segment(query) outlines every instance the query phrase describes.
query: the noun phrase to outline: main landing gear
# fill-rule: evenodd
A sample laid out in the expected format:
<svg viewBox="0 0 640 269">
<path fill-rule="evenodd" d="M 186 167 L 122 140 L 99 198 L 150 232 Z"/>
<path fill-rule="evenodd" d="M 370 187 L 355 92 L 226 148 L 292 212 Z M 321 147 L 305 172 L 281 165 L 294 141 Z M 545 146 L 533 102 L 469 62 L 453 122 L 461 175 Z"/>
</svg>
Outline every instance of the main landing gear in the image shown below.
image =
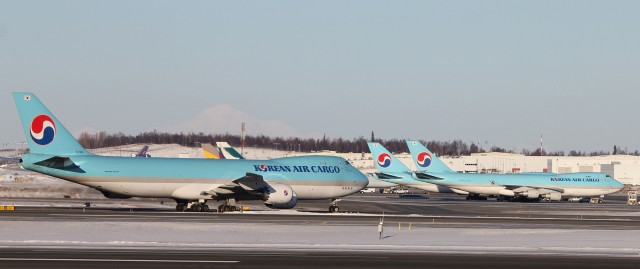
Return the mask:
<svg viewBox="0 0 640 269">
<path fill-rule="evenodd" d="M 473 194 L 471 193 L 467 195 L 466 200 L 487 200 L 487 197 L 486 196 L 482 196 L 478 194 Z"/>
<path fill-rule="evenodd" d="M 207 212 L 209 211 L 209 207 L 204 201 L 203 203 L 199 202 L 187 202 L 181 201 L 177 203 L 176 210 L 178 212 Z"/>
<path fill-rule="evenodd" d="M 337 204 L 338 201 L 340 201 L 340 199 L 332 199 L 332 200 L 329 207 L 329 212 L 332 213 L 337 213 L 339 212 L 339 208 Z"/>
<path fill-rule="evenodd" d="M 218 206 L 218 212 L 223 213 L 221 212 L 238 211 L 238 208 L 235 206 L 225 205 L 223 204 Z"/>
<path fill-rule="evenodd" d="M 218 212 L 222 213 L 225 212 L 234 211 L 238 211 L 241 209 L 238 207 L 236 207 L 235 203 L 236 203 L 235 199 L 227 199 L 224 203 L 218 206 Z"/>
</svg>

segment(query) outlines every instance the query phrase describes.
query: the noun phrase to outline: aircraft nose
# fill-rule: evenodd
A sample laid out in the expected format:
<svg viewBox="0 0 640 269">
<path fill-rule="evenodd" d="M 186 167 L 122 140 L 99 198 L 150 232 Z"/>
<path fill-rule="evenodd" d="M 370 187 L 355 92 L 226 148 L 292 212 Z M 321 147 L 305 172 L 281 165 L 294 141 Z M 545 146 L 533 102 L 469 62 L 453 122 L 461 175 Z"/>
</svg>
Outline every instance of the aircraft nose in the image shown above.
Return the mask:
<svg viewBox="0 0 640 269">
<path fill-rule="evenodd" d="M 366 175 L 359 170 L 354 167 L 352 168 L 352 172 L 354 175 L 354 183 L 355 187 L 362 189 L 366 187 L 368 185 L 369 181 Z"/>
</svg>

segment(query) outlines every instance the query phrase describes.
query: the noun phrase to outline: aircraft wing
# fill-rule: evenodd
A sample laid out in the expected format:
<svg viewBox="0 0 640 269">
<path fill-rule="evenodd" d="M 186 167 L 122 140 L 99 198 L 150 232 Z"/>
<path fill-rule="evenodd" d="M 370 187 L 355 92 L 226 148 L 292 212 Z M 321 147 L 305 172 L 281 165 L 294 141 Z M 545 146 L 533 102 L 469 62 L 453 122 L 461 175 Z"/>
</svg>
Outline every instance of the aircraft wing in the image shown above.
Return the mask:
<svg viewBox="0 0 640 269">
<path fill-rule="evenodd" d="M 263 176 L 251 173 L 246 173 L 246 175 L 242 177 L 228 182 L 212 190 L 205 192 L 207 194 L 219 197 L 238 196 L 253 196 L 253 198 L 263 198 L 265 191 L 269 185 L 264 181 Z"/>
<path fill-rule="evenodd" d="M 542 191 L 552 192 L 556 192 L 563 193 L 566 191 L 562 188 L 544 187 L 531 186 L 515 185 L 502 185 L 506 188 L 515 192 L 524 192 L 530 189 L 538 190 L 541 193 L 545 193 Z"/>
</svg>

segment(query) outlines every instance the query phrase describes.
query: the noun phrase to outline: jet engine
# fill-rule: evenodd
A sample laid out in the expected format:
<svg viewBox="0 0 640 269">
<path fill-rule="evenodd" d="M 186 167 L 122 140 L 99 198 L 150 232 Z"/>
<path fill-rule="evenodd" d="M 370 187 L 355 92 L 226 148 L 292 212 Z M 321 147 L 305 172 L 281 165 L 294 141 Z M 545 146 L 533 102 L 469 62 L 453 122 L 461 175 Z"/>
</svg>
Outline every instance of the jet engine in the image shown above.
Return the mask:
<svg viewBox="0 0 640 269">
<path fill-rule="evenodd" d="M 547 198 L 552 201 L 560 201 L 561 199 L 561 193 L 555 192 L 550 193 L 546 194 L 542 197 Z"/>
<path fill-rule="evenodd" d="M 532 189 L 530 189 L 523 193 L 527 198 L 532 199 L 538 198 L 540 194 L 539 194 L 538 190 Z"/>
<path fill-rule="evenodd" d="M 275 183 L 271 183 L 268 187 L 264 194 L 264 199 L 266 207 L 277 209 L 289 209 L 294 207 L 297 203 L 297 196 L 290 186 L 285 184 Z"/>
</svg>

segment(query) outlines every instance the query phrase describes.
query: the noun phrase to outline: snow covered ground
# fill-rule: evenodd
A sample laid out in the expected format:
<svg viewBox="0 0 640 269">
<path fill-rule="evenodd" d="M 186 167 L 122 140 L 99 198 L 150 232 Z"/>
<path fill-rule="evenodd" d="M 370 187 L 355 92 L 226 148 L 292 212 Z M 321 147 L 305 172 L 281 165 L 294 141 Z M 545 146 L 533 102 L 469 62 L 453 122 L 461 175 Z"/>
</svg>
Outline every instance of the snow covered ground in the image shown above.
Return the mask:
<svg viewBox="0 0 640 269">
<path fill-rule="evenodd" d="M 637 240 L 640 236 L 640 231 L 603 230 L 523 229 L 432 228 L 425 225 L 408 230 L 406 223 L 403 230 L 397 230 L 397 224 L 391 222 L 385 226 L 384 238 L 380 241 L 377 231 L 377 222 L 370 225 L 329 225 L 321 223 L 310 223 L 305 225 L 250 223 L 222 223 L 148 222 L 117 222 L 96 220 L 78 222 L 56 221 L 50 222 L 28 221 L 0 221 L 3 232 L 0 242 L 2 246 L 70 247 L 159 248 L 253 249 L 294 250 L 336 250 L 397 252 L 486 253 L 545 255 L 590 255 L 640 257 L 640 247 Z"/>
</svg>

